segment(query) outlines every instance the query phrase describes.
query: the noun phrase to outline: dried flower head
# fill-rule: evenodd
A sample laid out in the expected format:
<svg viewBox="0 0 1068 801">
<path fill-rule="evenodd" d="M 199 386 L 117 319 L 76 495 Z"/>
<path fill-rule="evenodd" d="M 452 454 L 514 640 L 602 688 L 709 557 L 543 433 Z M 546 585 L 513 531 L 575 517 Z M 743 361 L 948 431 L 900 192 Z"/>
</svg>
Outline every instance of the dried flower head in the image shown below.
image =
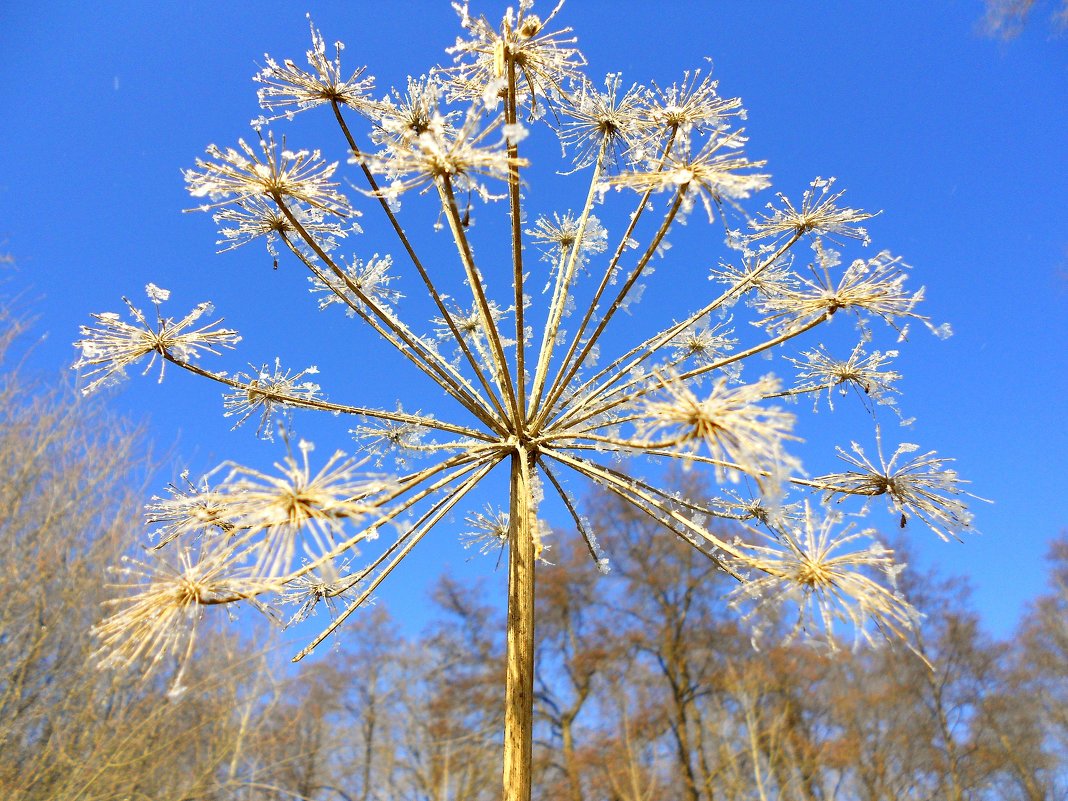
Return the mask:
<svg viewBox="0 0 1068 801">
<path fill-rule="evenodd" d="M 155 540 L 157 549 L 184 535 L 199 535 L 225 533 L 233 530 L 233 526 L 228 517 L 229 510 L 227 499 L 208 486 L 207 478 L 203 478 L 195 484 L 189 480 L 189 471 L 182 471 L 179 485 L 171 484 L 167 487 L 168 497 L 154 496 L 146 508 L 146 524 L 151 527 L 157 526 L 149 534 Z"/>
<path fill-rule="evenodd" d="M 919 620 L 919 615 L 896 588 L 896 577 L 904 565 L 895 562 L 892 552 L 876 540 L 873 530 L 856 531 L 852 522 L 839 529 L 842 517 L 833 513 L 819 514 L 806 502 L 802 517 L 794 523 L 786 521 L 772 527 L 772 536 L 757 532 L 767 544 L 746 543 L 743 563 L 758 573 L 732 591 L 732 604 L 747 609 L 747 617 L 755 620 L 776 618 L 773 610 L 784 604 L 796 605 L 797 617 L 786 637 L 788 641 L 801 633 L 820 636 L 834 648 L 843 628 L 851 629 L 855 645 L 863 641 L 874 643 L 872 629 L 904 639 Z"/>
<path fill-rule="evenodd" d="M 918 451 L 920 446 L 910 443 L 901 443 L 888 462 L 884 457 L 880 430 L 876 429 L 878 463 L 873 463 L 858 443 L 851 443 L 851 453 L 838 446 L 838 456 L 855 469 L 824 475 L 814 481 L 824 487 L 828 501 L 850 495 L 857 495 L 869 498 L 885 495 L 892 510 L 901 515 L 902 528 L 910 515 L 917 516 L 944 540 L 972 529 L 972 515 L 960 496 L 967 496 L 982 500 L 961 489 L 962 484 L 969 483 L 960 478 L 957 472 L 946 466 L 954 460 L 940 457 L 932 451 L 908 458 L 898 465 L 898 460 Z"/>
<path fill-rule="evenodd" d="M 349 574 L 349 560 L 345 560 L 341 565 L 335 566 L 332 562 L 328 562 L 288 582 L 279 594 L 279 602 L 297 609 L 285 623 L 286 627 L 299 623 L 316 614 L 320 604 L 326 607 L 330 617 L 335 620 L 340 612 L 340 604 L 358 593 L 361 585 Z"/>
<path fill-rule="evenodd" d="M 324 37 L 311 21 L 309 16 L 312 46 L 307 52 L 307 60 L 311 70 L 303 69 L 287 58 L 280 64 L 269 56 L 265 56 L 266 66 L 253 79 L 263 85 L 258 91 L 260 105 L 269 112 L 282 112 L 278 116 L 292 117 L 295 113 L 329 103 L 341 104 L 363 114 L 369 114 L 376 106 L 369 96 L 374 84 L 373 77 L 362 78 L 365 68 L 358 68 L 346 79 L 341 68 L 340 57 L 344 44 L 335 42 L 335 58 L 328 59 Z"/>
<path fill-rule="evenodd" d="M 468 530 L 460 534 L 460 539 L 465 549 L 477 548 L 479 554 L 484 555 L 501 551 L 507 546 L 509 530 L 509 517 L 508 513 L 487 504 L 483 512 L 475 512 L 464 517 Z"/>
<path fill-rule="evenodd" d="M 580 264 L 585 262 L 589 257 L 606 251 L 608 233 L 595 215 L 589 215 L 583 219 L 568 211 L 562 217 L 554 211 L 552 220 L 544 216 L 537 217 L 533 229 L 529 229 L 525 232 L 534 242 L 543 246 L 544 257 L 553 264 L 556 269 L 561 269 L 566 258 L 576 249 L 577 259 Z"/>
<path fill-rule="evenodd" d="M 844 237 L 858 240 L 867 245 L 870 240 L 866 230 L 856 224 L 875 216 L 852 208 L 840 208 L 836 205 L 845 192 L 830 193 L 835 179 L 816 178 L 803 194 L 800 209 L 795 208 L 789 199 L 783 194 L 777 194 L 782 207 L 769 203 L 768 208 L 771 212 L 749 223 L 753 231 L 750 238 L 756 240 L 767 238 L 776 239 L 786 236 L 796 236 L 813 233 L 830 237 Z"/>
<path fill-rule="evenodd" d="M 696 365 L 710 365 L 732 350 L 739 341 L 731 336 L 733 329 L 728 328 L 730 320 L 713 325 L 710 318 L 706 317 L 699 322 L 690 326 L 671 340 L 672 358 L 675 364 L 688 361 Z"/>
<path fill-rule="evenodd" d="M 776 258 L 769 260 L 756 253 L 748 252 L 743 255 L 742 266 L 724 262 L 710 272 L 710 279 L 728 287 L 727 303 L 731 304 L 748 293 L 753 293 L 765 297 L 774 297 L 798 290 L 799 278 L 792 268 L 790 258 Z"/>
<path fill-rule="evenodd" d="M 442 112 L 441 105 L 444 90 L 440 81 L 435 75 L 416 77 L 409 76 L 404 90 L 392 89 L 390 93 L 382 102 L 375 116 L 375 126 L 371 134 L 372 142 L 387 147 L 407 147 L 425 133 L 437 128 L 445 135 L 450 135 L 454 127 L 452 122 L 457 112 Z"/>
<path fill-rule="evenodd" d="M 724 126 L 729 118 L 737 116 L 744 119 L 745 113 L 739 98 L 722 98 L 718 93 L 718 82 L 700 70 L 685 71 L 681 81 L 662 88 L 653 82 L 645 114 L 650 135 L 657 138 L 663 138 L 680 132 L 687 135 L 693 131 L 704 133 Z"/>
<path fill-rule="evenodd" d="M 226 387 L 225 412 L 240 421 L 259 415 L 259 434 L 270 434 L 277 412 L 298 408 L 351 416 L 358 457 L 337 453 L 313 471 L 307 442 L 287 451 L 272 473 L 230 463 L 150 504 L 148 517 L 159 543 L 180 551 L 176 568 L 138 569 L 136 595 L 98 631 L 119 662 L 148 648 L 184 649 L 178 627 L 195 622 L 204 606 L 272 598 L 296 608 L 292 623 L 327 605 L 332 621 L 296 658 L 306 655 L 358 608 L 431 531 L 462 514 L 471 494 L 507 464 L 509 507 L 467 515 L 469 546 L 507 552 L 517 588 L 528 580 L 542 547 L 537 516 L 543 486 L 560 498 L 600 570 L 608 559 L 567 478 L 611 494 L 698 550 L 741 585 L 735 598 L 759 611 L 788 596 L 803 607 L 795 629 L 852 627 L 866 640 L 874 627 L 904 636 L 914 617 L 894 590 L 890 553 L 821 509 L 798 510 L 783 500 L 791 484 L 822 493 L 825 506 L 850 496 L 857 507 L 881 493 L 900 514 L 919 516 L 941 533 L 970 525 L 956 474 L 931 452 L 905 461 L 912 445 L 873 465 L 855 445 L 847 472 L 807 480 L 793 454 L 795 416 L 775 406 L 775 397 L 856 388 L 862 400 L 889 401 L 897 376 L 886 364 L 892 352 L 869 349 L 866 319 L 877 317 L 896 327 L 916 318 L 923 292 L 905 289 L 906 265 L 886 252 L 845 262 L 826 242 L 858 247 L 869 214 L 843 206 L 830 181 L 815 180 L 797 205 L 785 199 L 754 222 L 750 236 L 728 227 L 725 245 L 742 264 L 719 267 L 713 294 L 692 264 L 658 271 L 680 287 L 640 307 L 644 287 L 698 201 L 709 216 L 740 204 L 771 181 L 745 153 L 746 133 L 731 126 L 744 115 L 739 100 L 721 98 L 715 81 L 695 70 L 665 89 L 628 89 L 611 73 L 602 90 L 591 87 L 573 36 L 553 23 L 561 4 L 539 17 L 531 0 L 520 0 L 496 28 L 457 4 L 465 34 L 452 49 L 456 64 L 408 81 L 376 102 L 362 69 L 346 75 L 314 27 L 308 69 L 270 59 L 259 75 L 261 104 L 282 118 L 317 106 L 338 130 L 338 161 L 327 161 L 318 150 L 291 150 L 270 132 L 226 150 L 215 146 L 184 175 L 190 192 L 216 217 L 227 250 L 264 236 L 271 252 L 309 271 L 320 310 L 338 303 L 426 381 L 417 398 L 383 409 L 324 400 L 308 371 L 283 370 L 279 363 L 232 374 L 204 370 L 191 360 L 235 345 L 239 337 L 216 322 L 200 326 L 207 304 L 175 322 L 158 311 L 167 293 L 150 285 L 155 323 L 130 304 L 133 322 L 99 314 L 77 344 L 93 390 L 149 355 Z M 356 232 L 354 204 L 372 208 L 396 243 L 395 256 L 338 256 L 337 241 Z M 582 170 L 565 163 L 558 180 L 584 182 L 572 209 L 553 181 L 534 180 L 528 170 L 547 150 L 525 142 L 555 130 Z M 845 309 L 861 318 L 859 344 L 843 362 L 803 337 Z M 718 484 L 712 502 L 664 488 L 658 462 L 707 468 Z M 773 376 L 741 384 L 743 366 L 799 352 L 800 384 L 785 392 Z M 532 653 L 532 598 L 516 589 L 509 642 Z M 551 265 L 542 297 L 530 294 L 532 243 Z M 474 193 L 487 202 L 503 200 L 500 217 L 476 226 L 470 212 Z M 722 535 L 717 519 L 752 524 L 737 542 Z M 799 249 L 815 250 L 810 277 L 794 272 Z M 357 548 L 378 548 L 358 570 L 348 570 Z M 755 498 L 732 497 L 723 484 L 742 481 Z M 397 472 L 390 478 L 365 473 L 370 459 Z M 530 741 L 514 719 L 504 742 Z M 413 210 L 399 214 L 399 196 L 414 189 Z M 351 201 L 341 190 L 342 171 L 356 189 Z M 430 206 L 424 231 L 416 214 Z M 658 478 L 639 476 L 642 463 Z M 433 414 L 402 409 L 433 406 Z"/>
<path fill-rule="evenodd" d="M 169 292 L 149 283 L 145 290 L 157 310 L 154 324 L 127 299 L 123 298 L 135 323 L 124 322 L 118 314 L 108 312 L 90 315 L 99 323 L 96 327 L 82 326 L 80 332 L 83 338 L 74 343 L 82 354 L 73 366 L 77 369 L 91 368 L 82 373 L 85 377 L 94 379 L 82 389 L 86 395 L 125 377 L 127 368 L 150 356 L 145 374 L 151 369 L 159 356 L 161 362 L 160 377 L 162 381 L 166 361 L 190 362 L 205 352 L 219 354 L 221 348 L 233 348 L 241 339 L 236 331 L 217 327 L 222 320 L 217 320 L 192 330 L 192 327 L 200 318 L 213 312 L 211 303 L 201 303 L 179 321 L 161 315 L 160 304 L 169 298 Z"/>
<path fill-rule="evenodd" d="M 427 428 L 409 420 L 371 420 L 365 424 L 356 426 L 349 432 L 358 445 L 360 450 L 373 456 L 378 464 L 382 464 L 387 457 L 395 458 L 398 464 L 405 465 L 412 454 L 425 449 L 423 441 L 427 434 Z M 398 403 L 397 411 L 402 413 Z"/>
<path fill-rule="evenodd" d="M 314 399 L 320 391 L 319 385 L 303 379 L 318 372 L 318 368 L 313 366 L 296 373 L 281 367 L 280 360 L 276 358 L 273 369 L 264 364 L 253 373 L 238 373 L 233 378 L 244 386 L 224 395 L 225 417 L 236 416 L 235 429 L 255 413 L 261 415 L 256 435 L 269 440 L 273 439 L 273 422 L 280 408 L 285 409 L 287 402 L 294 398 L 309 400 Z"/>
</svg>

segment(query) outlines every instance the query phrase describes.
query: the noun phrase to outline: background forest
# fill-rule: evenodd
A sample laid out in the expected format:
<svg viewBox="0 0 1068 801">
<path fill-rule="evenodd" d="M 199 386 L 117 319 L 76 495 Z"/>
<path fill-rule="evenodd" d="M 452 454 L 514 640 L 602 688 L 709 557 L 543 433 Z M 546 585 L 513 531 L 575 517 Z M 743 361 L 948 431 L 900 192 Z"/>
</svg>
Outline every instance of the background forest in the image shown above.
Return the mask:
<svg viewBox="0 0 1068 801">
<path fill-rule="evenodd" d="M 503 610 L 480 603 L 477 591 L 442 576 L 429 595 L 433 622 L 418 636 L 403 636 L 384 607 L 366 611 L 323 658 L 289 671 L 278 635 L 262 622 L 203 633 L 177 693 L 166 669 L 146 681 L 95 667 L 92 627 L 106 613 L 107 567 L 116 563 L 140 504 L 145 466 L 131 457 L 146 450 L 139 432 L 72 393 L 30 382 L 7 364 L 0 377 L 0 586 L 0 796 L 15 801 L 58 799 L 409 801 L 494 798 L 499 793 Z M 1068 792 L 1068 537 L 1057 540 L 1050 555 L 1048 586 L 1005 642 L 985 637 L 964 586 L 914 574 L 907 580 L 911 601 L 927 614 L 918 642 L 932 669 L 903 647 L 823 653 L 803 644 L 754 651 L 746 628 L 724 603 L 715 566 L 686 546 L 646 548 L 648 522 L 606 497 L 595 525 L 614 534 L 614 573 L 599 577 L 588 561 L 564 547 L 574 536 L 554 537 L 551 566 L 540 574 L 535 769 L 539 797 L 572 801 L 796 799 L 1063 799 Z M 7 350 L 23 325 L 5 318 L 0 343 Z"/>
</svg>

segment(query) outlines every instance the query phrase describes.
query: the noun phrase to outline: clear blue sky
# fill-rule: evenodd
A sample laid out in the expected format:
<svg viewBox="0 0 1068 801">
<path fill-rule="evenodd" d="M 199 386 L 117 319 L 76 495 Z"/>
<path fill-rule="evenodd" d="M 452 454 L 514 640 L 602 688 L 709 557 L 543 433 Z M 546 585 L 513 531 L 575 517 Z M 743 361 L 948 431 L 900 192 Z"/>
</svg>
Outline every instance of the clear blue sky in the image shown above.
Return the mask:
<svg viewBox="0 0 1068 801">
<path fill-rule="evenodd" d="M 1068 151 L 1068 38 L 1054 38 L 1041 18 L 1010 44 L 985 39 L 975 32 L 983 10 L 978 0 L 894 3 L 733 1 L 652 3 L 635 0 L 570 0 L 559 18 L 579 35 L 593 77 L 621 70 L 626 81 L 670 83 L 711 56 L 722 94 L 741 97 L 749 111 L 750 155 L 766 159 L 777 189 L 796 195 L 814 176 L 837 176 L 852 205 L 883 212 L 870 227 L 877 248 L 888 248 L 915 266 L 915 284 L 927 286 L 926 312 L 957 332 L 946 343 L 917 332 L 903 351 L 904 410 L 919 420 L 904 437 L 952 457 L 974 492 L 997 503 L 976 505 L 978 536 L 944 545 L 920 525 L 911 533 L 922 563 L 972 580 L 977 606 L 993 632 L 1005 634 L 1043 581 L 1042 556 L 1049 540 L 1068 526 Z M 144 304 L 143 287 L 149 280 L 174 291 L 173 312 L 208 298 L 247 339 L 229 369 L 282 356 L 286 365 L 348 369 L 361 392 L 331 398 L 392 406 L 397 391 L 391 368 L 367 355 L 344 316 L 317 317 L 303 296 L 296 303 L 284 269 L 274 273 L 259 243 L 232 254 L 215 255 L 215 230 L 206 216 L 178 213 L 191 205 L 180 176 L 209 143 L 233 144 L 258 112 L 251 77 L 268 53 L 301 61 L 308 43 L 305 10 L 330 40 L 343 39 L 347 65 L 367 64 L 382 90 L 440 62 L 459 30 L 448 3 L 293 2 L 79 3 L 5 3 L 0 15 L 0 249 L 18 262 L 1 291 L 39 319 L 36 331 L 47 336 L 30 357 L 34 369 L 54 374 L 75 359 L 71 343 L 90 312 L 118 310 L 124 293 Z M 152 436 L 174 460 L 203 470 L 230 456 L 266 464 L 280 454 L 222 418 L 217 391 L 175 371 L 162 385 L 135 375 L 109 402 L 150 424 Z M 432 548 L 382 594 L 392 604 L 416 597 L 423 575 L 447 564 L 489 574 L 492 562 L 470 566 L 454 540 Z M 293 144 L 343 151 L 307 124 L 293 129 Z M 369 239 L 349 244 L 367 255 L 394 245 Z M 473 9 L 497 18 L 500 4 L 474 2 Z M 343 440 L 320 442 L 321 450 L 350 446 Z M 871 439 L 863 427 L 845 436 Z"/>
</svg>

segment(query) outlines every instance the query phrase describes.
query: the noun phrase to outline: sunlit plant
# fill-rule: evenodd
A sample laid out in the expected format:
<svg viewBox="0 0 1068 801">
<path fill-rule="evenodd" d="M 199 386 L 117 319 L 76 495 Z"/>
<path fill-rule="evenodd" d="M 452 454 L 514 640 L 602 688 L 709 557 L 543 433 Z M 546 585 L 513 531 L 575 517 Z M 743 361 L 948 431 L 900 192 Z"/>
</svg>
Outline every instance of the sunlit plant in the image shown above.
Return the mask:
<svg viewBox="0 0 1068 801">
<path fill-rule="evenodd" d="M 218 223 L 223 251 L 263 239 L 275 260 L 308 270 L 311 310 L 344 309 L 428 378 L 424 387 L 397 387 L 405 396 L 395 409 L 380 409 L 331 399 L 330 376 L 259 361 L 249 369 L 211 370 L 200 361 L 240 342 L 203 303 L 178 320 L 162 312 L 169 292 L 148 284 L 154 317 L 126 301 L 130 315 L 96 314 L 78 344 L 88 392 L 110 383 L 140 362 L 171 364 L 224 387 L 224 412 L 268 439 L 294 411 L 317 410 L 353 418 L 354 456 L 338 451 L 322 462 L 308 443 L 285 434 L 286 453 L 271 473 L 229 463 L 152 501 L 147 512 L 156 550 L 119 570 L 132 590 L 99 628 L 104 663 L 123 664 L 188 652 L 197 622 L 207 606 L 245 603 L 290 609 L 277 617 L 292 623 L 323 605 L 332 620 L 296 657 L 304 657 L 360 607 L 412 550 L 458 508 L 468 524 L 461 540 L 485 553 L 506 548 L 509 574 L 504 796 L 530 799 L 535 572 L 544 546 L 536 513 L 543 496 L 557 496 L 599 570 L 609 571 L 609 559 L 578 498 L 590 488 L 614 494 L 708 557 L 737 584 L 731 601 L 759 614 L 789 603 L 793 629 L 832 644 L 844 632 L 859 642 L 885 631 L 906 639 L 917 615 L 896 589 L 894 556 L 847 511 L 883 494 L 900 524 L 917 517 L 945 537 L 970 528 L 961 479 L 934 452 L 900 463 L 917 446 L 901 443 L 890 460 L 872 461 L 859 444 L 838 451 L 848 470 L 808 479 L 796 454 L 800 395 L 832 408 L 835 395 L 855 395 L 876 421 L 877 406 L 897 407 L 895 350 L 871 350 L 877 326 L 901 341 L 911 320 L 944 334 L 917 310 L 924 291 L 906 288 L 909 266 L 885 250 L 865 255 L 868 213 L 847 206 L 831 180 L 816 178 L 797 200 L 783 196 L 750 214 L 742 205 L 771 184 L 763 162 L 748 157 L 743 105 L 698 70 L 669 86 L 626 86 L 618 74 L 591 81 L 571 32 L 524 0 L 495 26 L 457 3 L 463 34 L 449 51 L 455 61 L 385 92 L 361 68 L 349 71 L 313 25 L 307 66 L 269 58 L 256 78 L 263 115 L 234 147 L 213 146 L 184 174 L 190 193 Z M 334 159 L 292 145 L 271 127 L 313 109 L 334 118 L 341 138 Z M 689 288 L 690 308 L 654 308 L 637 303 L 654 270 Z M 707 470 L 713 497 L 686 497 L 668 486 L 664 464 Z M 721 250 L 703 265 L 670 259 L 668 236 L 684 233 Z M 507 511 L 465 499 L 497 470 L 509 471 Z M 574 208 L 563 208 L 545 188 L 558 172 L 584 188 Z M 476 199 L 507 220 L 507 234 L 481 233 L 471 209 Z M 352 256 L 341 251 L 361 231 L 357 216 L 375 241 Z M 413 192 L 436 200 L 430 216 L 404 208 Z M 439 245 L 426 254 L 412 231 L 438 228 Z M 565 162 L 549 162 L 538 142 L 556 136 Z M 406 317 L 405 305 L 421 295 L 435 312 Z M 833 343 L 825 346 L 818 333 L 841 316 Z M 418 412 L 431 399 L 440 416 Z"/>
</svg>

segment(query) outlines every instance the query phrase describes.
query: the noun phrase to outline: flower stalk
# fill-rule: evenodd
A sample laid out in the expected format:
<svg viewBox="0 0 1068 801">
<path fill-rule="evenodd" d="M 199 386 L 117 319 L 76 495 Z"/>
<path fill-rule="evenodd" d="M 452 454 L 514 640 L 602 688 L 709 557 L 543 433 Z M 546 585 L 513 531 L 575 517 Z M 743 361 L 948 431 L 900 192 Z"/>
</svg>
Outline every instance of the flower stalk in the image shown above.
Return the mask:
<svg viewBox="0 0 1068 801">
<path fill-rule="evenodd" d="M 536 511 L 531 484 L 531 457 L 526 447 L 518 444 L 510 459 L 509 543 L 505 720 L 504 743 L 504 801 L 528 801 L 531 795 L 531 764 L 533 747 L 535 564 Z"/>
</svg>

